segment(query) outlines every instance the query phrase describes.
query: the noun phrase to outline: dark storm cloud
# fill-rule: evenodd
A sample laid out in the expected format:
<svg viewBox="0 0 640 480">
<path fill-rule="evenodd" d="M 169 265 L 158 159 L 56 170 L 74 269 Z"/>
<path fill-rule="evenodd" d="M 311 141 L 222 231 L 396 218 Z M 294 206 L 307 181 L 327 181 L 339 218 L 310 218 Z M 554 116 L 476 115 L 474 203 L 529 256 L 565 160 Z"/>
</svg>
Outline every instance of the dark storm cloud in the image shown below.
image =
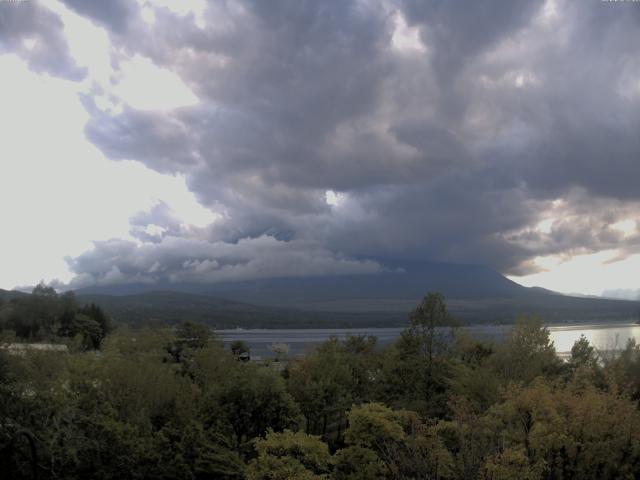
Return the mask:
<svg viewBox="0 0 640 480">
<path fill-rule="evenodd" d="M 495 0 L 480 2 L 453 2 L 445 0 L 424 1 L 418 0 L 400 0 L 400 5 L 409 25 L 419 26 L 422 39 L 428 44 L 433 46 L 433 66 L 444 87 L 451 87 L 459 70 L 463 69 L 472 61 L 474 57 L 529 23 L 533 14 L 541 7 L 541 1 L 529 0 L 515 2 L 507 0 Z M 448 101 L 454 100 L 448 97 Z"/>
<path fill-rule="evenodd" d="M 84 97 L 84 104 L 93 115 L 94 120 L 87 127 L 87 135 L 95 144 L 100 145 L 106 155 L 113 159 L 136 159 L 163 173 L 187 170 L 197 162 L 194 151 L 190 147 L 193 127 L 187 124 L 178 117 L 138 111 L 127 107 L 123 114 L 113 117 L 97 108 L 90 97 Z"/>
<path fill-rule="evenodd" d="M 266 235 L 256 238 L 240 240 L 236 243 L 213 242 L 191 238 L 167 237 L 160 243 L 146 243 L 140 246 L 133 242 L 122 240 L 113 240 L 95 243 L 93 249 L 75 258 L 67 260 L 71 269 L 78 274 L 70 285 L 73 289 L 86 286 L 119 283 L 161 283 L 234 281 L 258 278 L 283 277 L 317 275 L 366 274 L 378 272 L 383 268 L 377 263 L 369 260 L 359 261 L 347 258 L 338 253 L 331 252 L 314 242 L 297 240 L 285 242 Z"/>
<path fill-rule="evenodd" d="M 155 25 L 147 25 L 131 13 L 113 40 L 128 56 L 138 53 L 179 74 L 200 100 L 199 105 L 166 112 L 145 112 L 127 108 L 120 114 L 105 113 L 88 105 L 91 116 L 86 135 L 111 158 L 133 158 L 161 172 L 182 173 L 200 201 L 222 216 L 206 230 L 185 234 L 164 218 L 166 235 L 149 234 L 137 219 L 133 228 L 163 254 L 168 238 L 196 239 L 220 246 L 245 242 L 247 253 L 255 239 L 271 238 L 280 247 L 300 245 L 360 258 L 418 258 L 487 264 L 502 271 L 525 273 L 535 268 L 531 260 L 539 255 L 584 253 L 619 247 L 627 255 L 640 243 L 637 235 L 625 236 L 611 226 L 619 221 L 639 217 L 640 185 L 640 56 L 640 7 L 599 2 L 485 2 L 341 1 L 329 2 L 224 2 L 208 4 L 205 29 L 198 28 L 192 16 L 180 16 L 158 8 Z M 422 43 L 405 51 L 395 43 L 400 16 Z M 94 255 L 71 265 L 76 273 L 100 277 L 90 265 L 107 246 L 97 246 Z M 343 194 L 336 206 L 326 203 L 326 190 Z M 550 228 L 540 229 L 536 225 L 550 216 L 556 217 Z M 145 251 L 133 249 L 130 258 Z"/>
<path fill-rule="evenodd" d="M 63 3 L 76 12 L 106 27 L 111 31 L 118 33 L 124 32 L 132 18 L 138 12 L 136 1 L 126 0 L 93 1 L 81 0 L 62 0 Z"/>
<path fill-rule="evenodd" d="M 525 33 L 522 37 L 526 46 L 512 54 L 524 56 L 522 63 L 539 76 L 539 84 L 527 95 L 516 99 L 508 97 L 494 101 L 504 120 L 520 124 L 520 141 L 496 150 L 495 155 L 518 159 L 512 175 L 525 179 L 535 193 L 547 196 L 563 194 L 569 186 L 585 187 L 590 194 L 607 197 L 633 199 L 639 196 L 640 171 L 637 167 L 640 150 L 640 138 L 636 133 L 640 124 L 638 77 L 640 66 L 635 46 L 640 40 L 640 9 L 618 9 L 601 1 L 582 4 L 567 3 L 564 22 L 556 38 L 537 42 Z"/>
<path fill-rule="evenodd" d="M 68 45 L 63 32 L 64 26 L 59 16 L 35 1 L 24 1 L 20 2 L 0 1 L 0 53 L 15 53 L 25 60 L 31 69 L 37 72 L 43 72 L 73 80 L 81 80 L 86 74 L 85 70 L 77 66 L 70 55 Z"/>
</svg>

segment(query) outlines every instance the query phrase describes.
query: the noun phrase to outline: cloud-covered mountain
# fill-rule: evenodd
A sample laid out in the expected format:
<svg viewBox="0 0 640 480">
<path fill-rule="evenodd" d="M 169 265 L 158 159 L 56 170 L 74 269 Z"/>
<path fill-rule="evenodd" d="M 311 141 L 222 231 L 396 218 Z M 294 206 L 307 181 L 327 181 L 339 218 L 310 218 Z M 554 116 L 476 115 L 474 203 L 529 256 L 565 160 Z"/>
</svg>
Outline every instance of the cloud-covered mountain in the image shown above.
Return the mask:
<svg viewBox="0 0 640 480">
<path fill-rule="evenodd" d="M 77 291 L 79 298 L 99 302 L 112 307 L 116 313 L 136 311 L 153 318 L 185 319 L 194 317 L 208 322 L 225 321 L 235 325 L 268 327 L 324 325 L 342 326 L 371 325 L 404 325 L 410 312 L 427 292 L 436 291 L 443 293 L 453 314 L 463 321 L 485 323 L 513 322 L 519 314 L 535 314 L 550 322 L 631 320 L 636 318 L 640 309 L 640 302 L 564 296 L 544 289 L 524 287 L 485 267 L 459 264 L 394 262 L 395 269 L 372 274 L 289 277 L 204 284 L 197 283 L 159 284 L 121 284 L 81 289 Z M 235 321 L 229 317 L 229 311 L 241 312 Z M 263 321 L 258 322 L 262 308 Z"/>
<path fill-rule="evenodd" d="M 639 251 L 640 234 L 635 221 L 640 211 L 640 135 L 640 62 L 636 53 L 640 38 L 640 8 L 631 2 L 506 1 L 461 2 L 397 0 L 261 1 L 208 2 L 200 9 L 179 11 L 147 2 L 87 2 L 64 0 L 65 6 L 108 34 L 110 81 L 98 81 L 94 71 L 81 71 L 69 56 L 62 22 L 53 11 L 35 1 L 19 9 L 0 4 L 2 49 L 26 57 L 31 68 L 73 81 L 83 80 L 82 98 L 88 115 L 85 136 L 111 160 L 134 160 L 162 173 L 184 176 L 200 202 L 216 214 L 216 220 L 205 228 L 190 227 L 160 206 L 131 219 L 131 239 L 102 240 L 85 253 L 69 259 L 73 288 L 123 283 L 198 283 L 314 275 L 351 275 L 385 271 L 379 258 L 403 258 L 488 265 L 501 273 L 524 274 L 540 269 L 535 259 L 547 255 L 574 255 L 617 248 L 620 260 Z M 118 97 L 115 87 L 129 63 L 140 59 L 177 76 L 198 101 L 179 108 L 159 109 L 136 106 Z M 32 50 L 23 45 L 35 34 L 39 43 Z M 621 221 L 633 222 L 625 232 L 615 226 Z"/>
<path fill-rule="evenodd" d="M 626 289 L 617 289 L 615 290 L 607 290 L 603 292 L 602 296 L 608 298 L 620 299 L 629 300 L 640 300 L 640 289 L 636 290 Z"/>
</svg>

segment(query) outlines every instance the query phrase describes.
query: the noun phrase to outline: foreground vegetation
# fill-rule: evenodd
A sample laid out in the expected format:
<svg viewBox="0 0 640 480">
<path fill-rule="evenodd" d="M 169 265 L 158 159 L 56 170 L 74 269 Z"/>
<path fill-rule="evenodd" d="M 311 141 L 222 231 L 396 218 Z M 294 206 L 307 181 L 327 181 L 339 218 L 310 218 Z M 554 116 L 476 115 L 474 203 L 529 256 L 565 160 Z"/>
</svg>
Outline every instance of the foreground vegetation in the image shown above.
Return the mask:
<svg viewBox="0 0 640 480">
<path fill-rule="evenodd" d="M 569 362 L 559 360 L 544 326 L 536 318 L 520 319 L 503 343 L 494 346 L 457 332 L 440 295 L 431 294 L 411 313 L 409 326 L 394 345 L 378 349 L 375 337 L 351 337 L 342 342 L 332 338 L 305 357 L 261 364 L 239 361 L 239 353 L 247 347 L 238 344 L 226 351 L 204 326 L 188 322 L 175 329 L 121 327 L 112 332 L 91 316 L 91 307 L 81 307 L 51 292 L 40 292 L 54 312 L 45 308 L 18 315 L 18 304 L 0 306 L 0 323 L 5 338 L 66 342 L 71 353 L 28 351 L 18 356 L 0 352 L 0 471 L 12 478 L 39 478 L 240 479 L 570 479 L 636 478 L 640 471 L 640 348 L 632 342 L 619 356 L 601 358 L 584 338 L 575 343 Z M 18 323 L 17 318 L 30 318 L 29 328 Z"/>
</svg>

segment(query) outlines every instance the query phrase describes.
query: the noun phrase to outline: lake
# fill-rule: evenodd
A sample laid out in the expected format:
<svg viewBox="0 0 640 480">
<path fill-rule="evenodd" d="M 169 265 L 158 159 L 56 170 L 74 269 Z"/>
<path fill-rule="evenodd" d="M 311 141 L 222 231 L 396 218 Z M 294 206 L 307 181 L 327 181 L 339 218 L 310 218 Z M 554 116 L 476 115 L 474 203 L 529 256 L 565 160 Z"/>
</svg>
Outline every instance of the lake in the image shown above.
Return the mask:
<svg viewBox="0 0 640 480">
<path fill-rule="evenodd" d="M 317 329 L 246 329 L 220 330 L 216 331 L 226 345 L 235 340 L 243 340 L 249 345 L 253 357 L 269 357 L 273 356 L 269 346 L 274 343 L 284 343 L 290 346 L 289 357 L 303 355 L 332 336 L 343 339 L 348 335 L 373 335 L 378 337 L 378 345 L 384 346 L 396 340 L 404 328 L 396 327 L 390 328 Z M 609 323 L 605 324 L 556 324 L 548 326 L 552 339 L 559 354 L 569 353 L 574 343 L 582 334 L 595 346 L 601 350 L 616 350 L 624 347 L 628 339 L 633 338 L 640 342 L 640 326 L 632 323 Z M 478 326 L 461 327 L 475 337 L 500 341 L 512 326 L 506 325 L 484 325 Z"/>
</svg>

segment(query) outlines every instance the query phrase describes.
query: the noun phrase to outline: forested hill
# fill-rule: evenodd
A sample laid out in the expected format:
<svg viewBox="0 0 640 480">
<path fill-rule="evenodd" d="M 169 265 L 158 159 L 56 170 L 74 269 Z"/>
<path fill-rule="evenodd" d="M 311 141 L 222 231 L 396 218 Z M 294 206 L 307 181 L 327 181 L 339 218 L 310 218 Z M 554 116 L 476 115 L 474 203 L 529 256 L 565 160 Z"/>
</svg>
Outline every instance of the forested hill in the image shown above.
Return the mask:
<svg viewBox="0 0 640 480">
<path fill-rule="evenodd" d="M 186 320 L 198 321 L 217 328 L 295 328 L 405 326 L 408 320 L 408 314 L 428 291 L 438 291 L 444 294 L 451 312 L 463 323 L 512 323 L 520 313 L 539 315 L 545 322 L 613 321 L 636 320 L 640 311 L 640 302 L 594 298 L 583 298 L 567 296 L 539 288 L 526 288 L 485 267 L 436 263 L 405 263 L 397 262 L 385 272 L 369 275 L 281 278 L 211 284 L 131 285 L 111 285 L 75 291 L 81 305 L 94 303 L 100 306 L 118 323 L 137 325 L 147 322 L 174 324 Z M 0 303 L 29 295 L 21 292 L 0 290 Z"/>
<path fill-rule="evenodd" d="M 405 326 L 408 320 L 409 305 L 405 310 L 341 311 L 299 310 L 255 305 L 224 300 L 215 297 L 177 292 L 158 291 L 126 296 L 100 295 L 79 295 L 78 300 L 83 303 L 97 303 L 118 323 L 140 324 L 148 321 L 173 324 L 188 319 L 202 322 L 217 328 L 334 328 L 396 326 Z M 558 295 L 542 295 L 537 298 L 485 299 L 471 300 L 449 299 L 451 313 L 464 323 L 512 323 L 519 314 L 531 314 L 540 316 L 545 322 L 615 321 L 632 320 L 640 308 L 640 303 L 614 300 L 569 297 Z"/>
<path fill-rule="evenodd" d="M 0 290 L 0 300 L 5 301 L 15 298 L 23 297 L 29 294 L 22 292 L 15 290 L 10 290 L 12 291 L 1 289 Z"/>
<path fill-rule="evenodd" d="M 138 325 L 148 322 L 154 322 L 166 324 L 175 324 L 185 320 L 191 320 L 201 322 L 216 328 L 302 328 L 325 327 L 346 328 L 350 327 L 405 326 L 407 321 L 407 312 L 320 312 L 262 306 L 225 300 L 210 296 L 171 291 L 153 291 L 132 295 L 112 295 L 86 294 L 78 295 L 78 301 L 82 303 L 95 303 L 105 309 L 116 323 L 127 323 L 131 325 Z"/>
</svg>

